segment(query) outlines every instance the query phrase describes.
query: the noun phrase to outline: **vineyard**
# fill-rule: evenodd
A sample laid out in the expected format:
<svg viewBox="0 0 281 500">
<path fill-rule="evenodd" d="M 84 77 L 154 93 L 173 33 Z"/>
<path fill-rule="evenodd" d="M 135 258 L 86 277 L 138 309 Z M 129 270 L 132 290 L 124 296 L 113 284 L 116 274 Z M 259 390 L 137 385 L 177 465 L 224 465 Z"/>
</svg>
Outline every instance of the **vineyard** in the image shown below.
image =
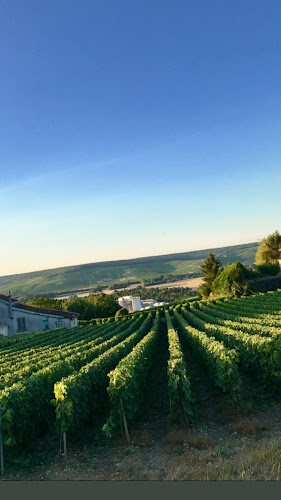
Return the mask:
<svg viewBox="0 0 281 500">
<path fill-rule="evenodd" d="M 280 402 L 281 380 L 281 290 L 238 299 L 221 299 L 205 301 L 188 300 L 162 308 L 129 315 L 117 321 L 110 318 L 102 324 L 84 323 L 73 329 L 60 329 L 4 338 L 0 340 L 0 427 L 1 473 L 5 478 L 7 460 L 9 464 L 34 443 L 54 435 L 63 456 L 67 460 L 69 447 L 88 436 L 91 440 L 94 433 L 109 444 L 121 439 L 131 447 L 140 421 L 145 421 L 148 397 L 152 398 L 161 408 L 161 418 L 166 418 L 168 429 L 186 429 L 191 436 L 195 426 L 200 424 L 198 405 L 198 385 L 194 374 L 196 370 L 201 378 L 213 386 L 214 396 L 222 398 L 231 410 L 232 418 L 240 421 L 251 412 L 251 395 L 247 385 L 249 380 L 261 391 L 270 395 L 272 401 Z M 164 375 L 160 382 L 156 382 L 157 374 L 161 369 Z M 167 398 L 167 406 L 162 402 Z"/>
</svg>

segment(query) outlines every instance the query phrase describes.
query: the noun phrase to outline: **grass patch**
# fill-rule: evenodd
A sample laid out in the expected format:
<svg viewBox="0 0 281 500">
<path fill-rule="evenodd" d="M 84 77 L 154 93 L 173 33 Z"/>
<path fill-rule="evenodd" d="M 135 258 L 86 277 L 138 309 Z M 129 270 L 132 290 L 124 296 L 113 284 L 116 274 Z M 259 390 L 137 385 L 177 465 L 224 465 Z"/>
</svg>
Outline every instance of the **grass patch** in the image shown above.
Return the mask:
<svg viewBox="0 0 281 500">
<path fill-rule="evenodd" d="M 137 466 L 126 464 L 125 466 L 125 464 L 120 467 L 118 471 L 114 473 L 113 474 L 110 478 L 110 480 L 125 480 L 138 481 L 138 480 L 142 481 L 149 480 L 149 473 L 146 469 L 141 466 Z"/>
<path fill-rule="evenodd" d="M 187 437 L 187 432 L 183 429 L 173 429 L 166 434 L 165 440 L 168 444 L 173 445 L 183 445 Z"/>
<path fill-rule="evenodd" d="M 248 419 L 243 419 L 238 422 L 239 423 L 233 424 L 231 425 L 230 430 L 232 432 L 236 432 L 237 434 L 246 435 L 253 435 L 265 430 L 269 430 L 269 426 L 267 424 L 261 423 L 258 419 L 254 418 L 246 418 Z"/>
<path fill-rule="evenodd" d="M 202 433 L 200 434 L 193 434 L 190 430 L 180 429 L 173 429 L 167 433 L 165 440 L 167 444 L 171 447 L 174 454 L 182 455 L 183 454 L 177 450 L 183 450 L 183 447 L 196 448 L 194 449 L 202 450 L 207 449 L 213 445 L 213 440 L 207 435 Z"/>
<path fill-rule="evenodd" d="M 257 443 L 252 443 L 247 451 L 237 448 L 229 458 L 223 458 L 219 452 L 215 453 L 210 451 L 206 451 L 199 453 L 189 449 L 182 457 L 174 457 L 167 466 L 166 480 L 210 480 L 214 481 L 218 480 L 252 480 L 277 481 L 281 479 L 281 439 L 272 439 Z"/>
<path fill-rule="evenodd" d="M 191 448 L 195 448 L 201 450 L 203 450 L 213 446 L 213 440 L 208 436 L 204 434 L 189 434 L 186 440 L 186 444 Z"/>
</svg>

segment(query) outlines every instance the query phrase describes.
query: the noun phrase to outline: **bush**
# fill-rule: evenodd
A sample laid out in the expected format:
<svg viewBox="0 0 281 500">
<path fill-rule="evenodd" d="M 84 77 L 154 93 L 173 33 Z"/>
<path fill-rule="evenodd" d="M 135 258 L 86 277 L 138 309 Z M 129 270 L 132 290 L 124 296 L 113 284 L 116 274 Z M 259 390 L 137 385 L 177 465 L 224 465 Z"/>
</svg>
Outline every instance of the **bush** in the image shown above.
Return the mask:
<svg viewBox="0 0 281 500">
<path fill-rule="evenodd" d="M 256 292 L 262 292 L 264 293 L 268 291 L 275 291 L 281 288 L 281 273 L 280 276 L 263 278 L 264 279 L 257 279 L 250 282 L 249 286 L 251 291 Z"/>
<path fill-rule="evenodd" d="M 238 297 L 242 295 L 248 295 L 250 292 L 248 281 L 252 278 L 254 273 L 246 268 L 237 260 L 234 264 L 227 264 L 226 268 L 216 278 L 213 283 L 212 290 L 215 295 L 221 295 L 229 297 Z"/>
<path fill-rule="evenodd" d="M 260 275 L 265 276 L 274 276 L 278 274 L 280 270 L 279 264 L 262 264 L 257 266 L 257 270 Z"/>
</svg>

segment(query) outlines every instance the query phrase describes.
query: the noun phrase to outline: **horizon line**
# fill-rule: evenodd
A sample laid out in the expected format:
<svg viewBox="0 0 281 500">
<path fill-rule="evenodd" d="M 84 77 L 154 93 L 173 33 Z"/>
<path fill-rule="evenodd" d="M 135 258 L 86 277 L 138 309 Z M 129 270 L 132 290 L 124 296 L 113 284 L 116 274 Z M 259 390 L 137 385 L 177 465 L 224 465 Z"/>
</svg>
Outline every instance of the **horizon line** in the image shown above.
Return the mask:
<svg viewBox="0 0 281 500">
<path fill-rule="evenodd" d="M 64 269 L 74 267 L 80 267 L 90 265 L 98 264 L 102 264 L 117 262 L 124 262 L 132 260 L 147 259 L 155 257 L 163 257 L 171 255 L 181 255 L 181 254 L 197 252 L 211 250 L 218 250 L 222 248 L 227 248 L 254 244 L 258 244 L 258 241 L 252 241 L 254 242 L 241 243 L 230 245 L 218 247 L 211 247 L 185 251 L 181 252 L 173 252 L 165 254 L 157 254 L 145 256 L 136 257 L 124 259 L 108 260 L 91 262 L 79 264 L 72 264 L 64 266 L 53 267 L 31 271 L 28 271 L 20 273 L 1 275 L 0 278 L 5 278 L 42 272 L 47 271 L 51 271 L 60 269 Z"/>
</svg>

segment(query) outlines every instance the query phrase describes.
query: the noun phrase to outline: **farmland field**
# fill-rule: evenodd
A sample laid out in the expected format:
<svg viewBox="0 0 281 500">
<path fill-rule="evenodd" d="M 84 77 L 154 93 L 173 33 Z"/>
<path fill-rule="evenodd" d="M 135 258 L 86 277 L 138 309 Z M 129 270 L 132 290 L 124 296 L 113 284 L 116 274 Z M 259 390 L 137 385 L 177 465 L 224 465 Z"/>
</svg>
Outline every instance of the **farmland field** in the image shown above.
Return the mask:
<svg viewBox="0 0 281 500">
<path fill-rule="evenodd" d="M 155 285 L 148 285 L 144 288 L 174 288 L 178 287 L 185 288 L 190 288 L 194 290 L 197 290 L 199 286 L 202 282 L 202 278 L 201 277 L 197 278 L 194 278 L 178 281 L 166 283 Z M 75 293 L 79 297 L 86 297 L 90 295 L 90 291 L 85 292 Z M 139 284 L 135 284 L 127 287 L 123 290 L 133 290 L 140 286 Z M 102 293 L 109 295 L 115 293 L 115 290 L 104 289 Z M 71 295 L 61 295 L 55 298 L 68 299 Z M 119 288 L 118 291 L 122 291 L 124 288 Z"/>
<path fill-rule="evenodd" d="M 222 299 L 198 302 L 191 300 L 144 313 L 137 313 L 118 321 L 111 318 L 101 325 L 90 324 L 69 330 L 63 329 L 4 338 L 0 340 L 0 406 L 4 447 L 4 479 L 204 479 L 280 479 L 281 399 L 281 290 L 237 299 Z"/>
<path fill-rule="evenodd" d="M 9 289 L 14 296 L 27 294 L 36 295 L 49 293 L 60 294 L 73 291 L 83 293 L 83 291 L 96 285 L 107 286 L 112 283 L 123 283 L 126 288 L 128 284 L 144 279 L 150 279 L 169 274 L 175 275 L 180 274 L 186 274 L 200 271 L 200 266 L 210 250 L 220 259 L 223 265 L 239 260 L 245 265 L 254 264 L 257 247 L 257 242 L 227 247 L 166 255 L 108 262 L 102 262 L 72 266 L 0 277 L 0 293 L 7 294 Z"/>
</svg>

